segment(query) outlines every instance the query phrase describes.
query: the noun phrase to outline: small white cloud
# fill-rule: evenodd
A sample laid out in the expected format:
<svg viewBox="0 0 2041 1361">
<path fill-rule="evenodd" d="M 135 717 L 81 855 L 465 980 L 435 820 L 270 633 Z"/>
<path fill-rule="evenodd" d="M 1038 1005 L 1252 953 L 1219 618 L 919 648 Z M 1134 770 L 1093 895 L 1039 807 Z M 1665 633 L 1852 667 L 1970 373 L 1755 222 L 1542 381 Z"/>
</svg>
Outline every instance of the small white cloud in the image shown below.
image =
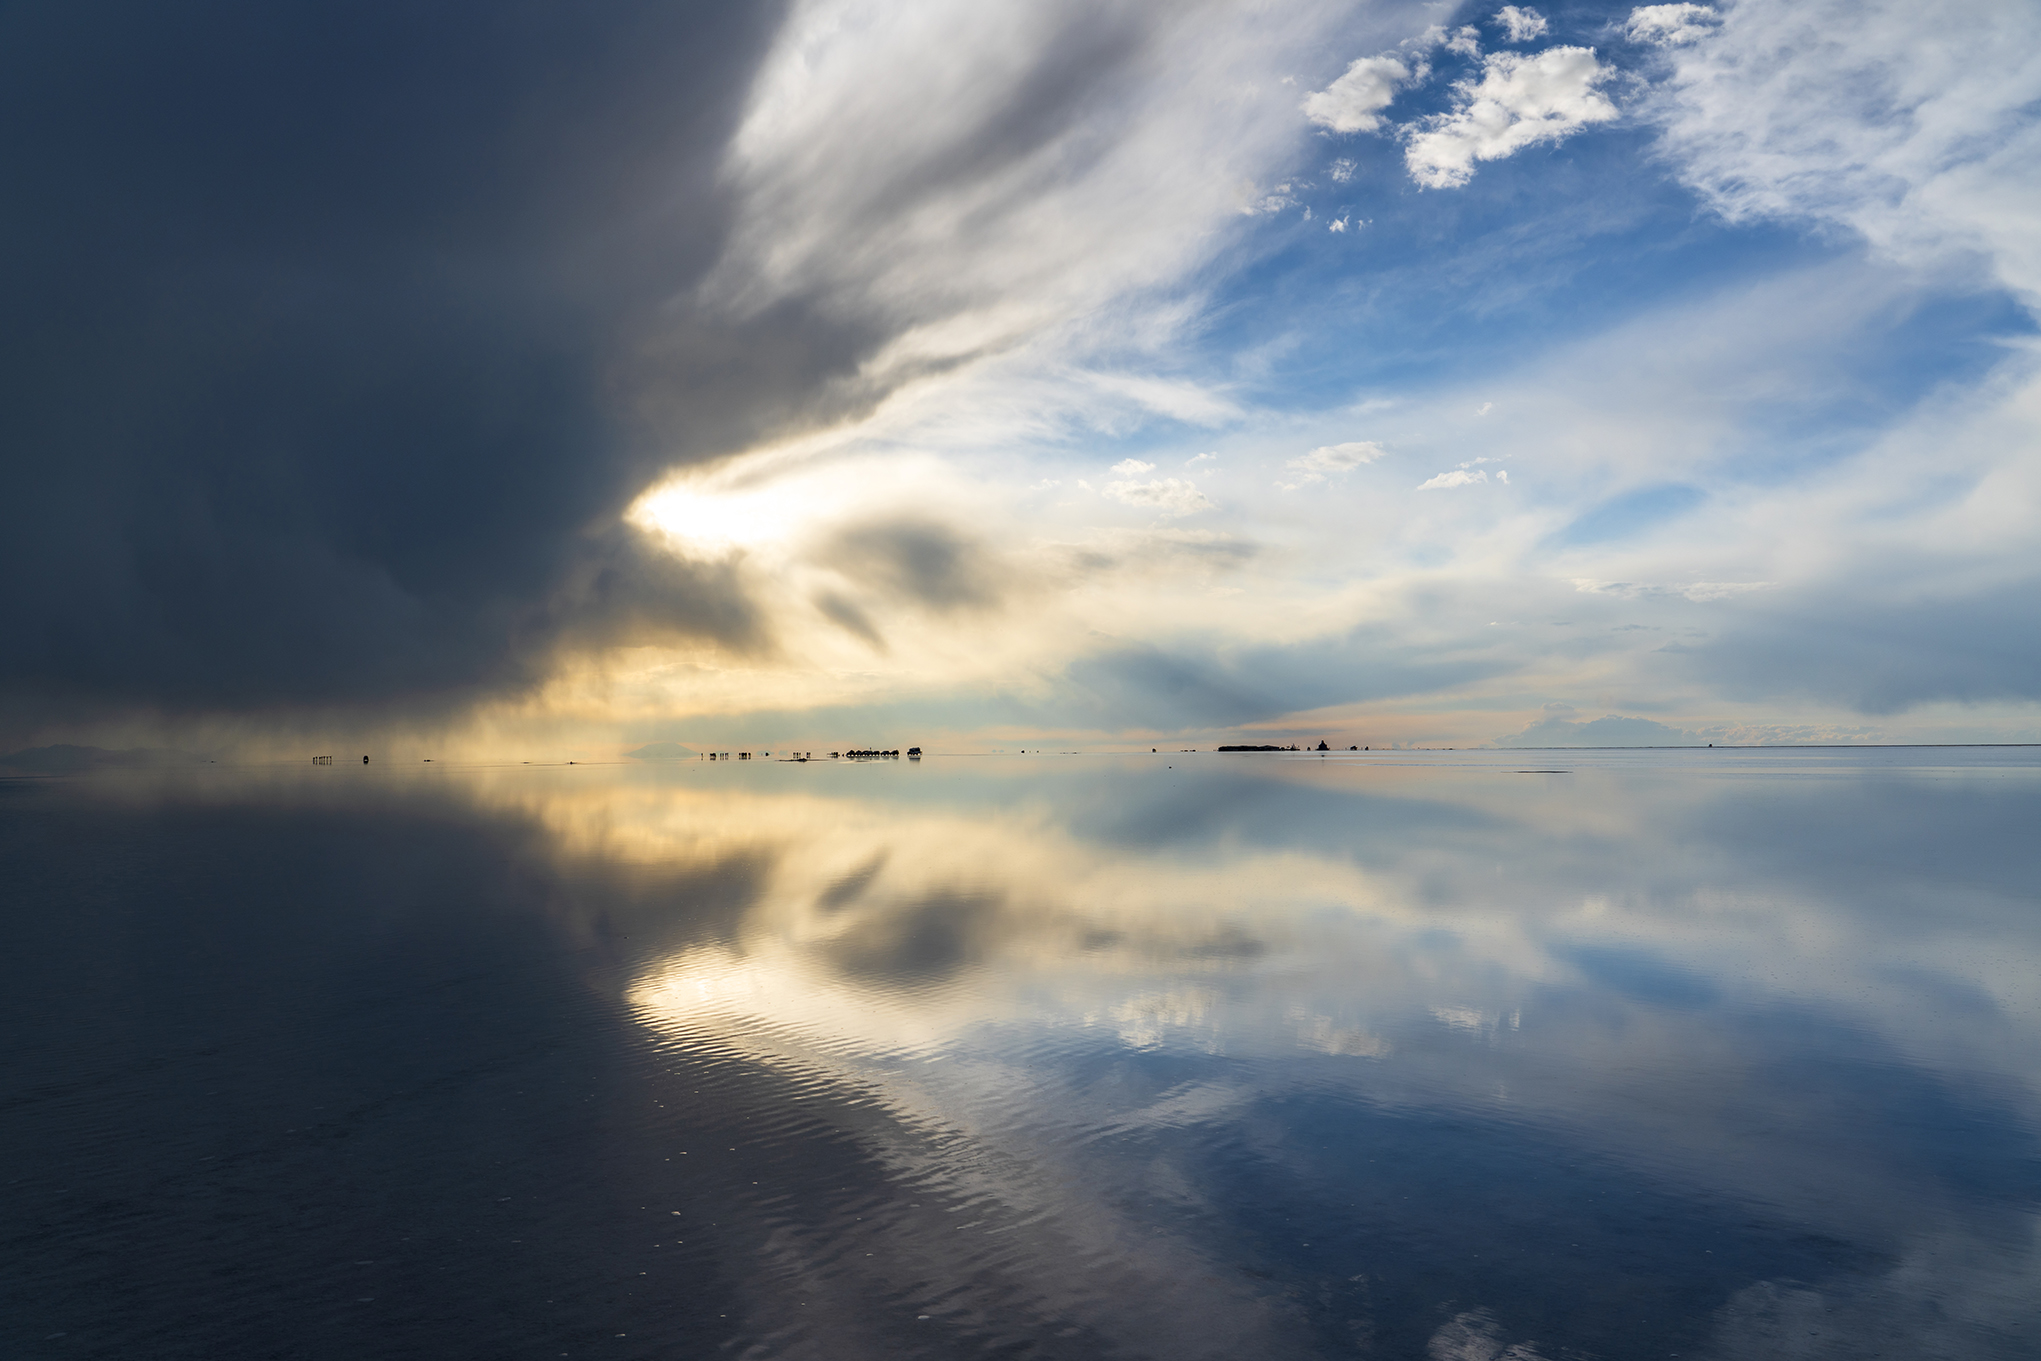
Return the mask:
<svg viewBox="0 0 2041 1361">
<path fill-rule="evenodd" d="M 1204 464 L 1216 464 L 1218 456 L 1215 452 L 1208 451 L 1196 455 L 1185 462 L 1184 467 L 1194 467 Z"/>
<path fill-rule="evenodd" d="M 1058 488 L 1062 483 L 1057 479 L 1045 479 L 1030 486 L 1029 490 L 1038 491 Z"/>
<path fill-rule="evenodd" d="M 1689 600 L 1699 603 L 1723 600 L 1747 594 L 1776 588 L 1777 582 L 1696 582 L 1679 592 Z"/>
<path fill-rule="evenodd" d="M 1334 220 L 1328 224 L 1328 232 L 1344 233 L 1349 230 L 1349 218 L 1344 216 Z"/>
<path fill-rule="evenodd" d="M 1549 24 L 1544 15 L 1532 8 L 1506 4 L 1494 17 L 1495 25 L 1504 29 L 1508 40 L 1513 43 L 1520 43 L 1541 37 L 1547 32 Z"/>
<path fill-rule="evenodd" d="M 1507 470 L 1497 470 L 1496 479 L 1499 483 L 1507 484 L 1509 479 Z"/>
<path fill-rule="evenodd" d="M 1129 457 L 1112 466 L 1110 472 L 1124 476 L 1131 476 L 1153 471 L 1157 465 Z"/>
<path fill-rule="evenodd" d="M 1106 495 L 1127 505 L 1153 508 L 1166 515 L 1178 517 L 1213 508 L 1213 504 L 1188 480 L 1165 478 L 1145 482 L 1117 481 L 1107 484 Z"/>
<path fill-rule="evenodd" d="M 1444 47 L 1448 51 L 1471 58 L 1479 56 L 1479 32 L 1471 26 L 1464 26 L 1444 42 Z"/>
<path fill-rule="evenodd" d="M 1292 195 L 1293 185 L 1287 182 L 1276 186 L 1272 191 L 1264 194 L 1257 190 L 1250 190 L 1242 212 L 1250 216 L 1275 214 L 1295 205 L 1297 201 Z"/>
<path fill-rule="evenodd" d="M 1345 472 L 1384 457 L 1388 451 L 1374 441 L 1357 441 L 1316 448 L 1286 464 L 1289 469 L 1310 474 L 1320 474 Z"/>
<path fill-rule="evenodd" d="M 1561 140 L 1587 125 L 1616 119 L 1616 106 L 1594 88 L 1613 73 L 1597 61 L 1593 48 L 1561 46 L 1532 55 L 1499 52 L 1485 59 L 1481 81 L 1461 81 L 1456 87 L 1456 106 L 1448 113 L 1427 118 L 1407 143 L 1406 162 L 1412 178 L 1425 187 L 1444 188 L 1462 186 L 1472 177 L 1475 161 L 1501 159 L 1536 143 Z"/>
<path fill-rule="evenodd" d="M 1492 401 L 1487 401 L 1477 408 L 1474 413 L 1477 417 L 1486 415 L 1492 409 L 1494 405 Z"/>
<path fill-rule="evenodd" d="M 1415 490 L 1441 490 L 1476 484 L 1485 484 L 1488 480 L 1486 472 L 1458 469 L 1440 474 L 1419 485 Z"/>
<path fill-rule="evenodd" d="M 1571 578 L 1571 583 L 1578 592 L 1612 596 L 1624 599 L 1683 597 L 1697 603 L 1715 602 L 1761 591 L 1776 589 L 1778 584 L 1773 582 L 1698 582 L 1682 588 L 1649 583 L 1615 582 L 1586 578 Z"/>
<path fill-rule="evenodd" d="M 1339 134 L 1378 130 L 1384 122 L 1379 113 L 1392 102 L 1399 87 L 1413 80 L 1418 74 L 1400 58 L 1386 55 L 1356 59 L 1345 73 L 1323 90 L 1309 94 L 1300 106 L 1309 121 Z"/>
<path fill-rule="evenodd" d="M 1332 163 L 1328 172 L 1330 177 L 1335 183 L 1344 184 L 1352 180 L 1358 169 L 1357 163 L 1349 158 L 1339 158 Z"/>
<path fill-rule="evenodd" d="M 1647 42 L 1662 46 L 1675 46 L 1691 43 L 1712 33 L 1721 20 L 1718 12 L 1710 6 L 1691 3 L 1671 3 L 1634 8 L 1627 23 L 1627 35 L 1633 42 Z"/>
</svg>

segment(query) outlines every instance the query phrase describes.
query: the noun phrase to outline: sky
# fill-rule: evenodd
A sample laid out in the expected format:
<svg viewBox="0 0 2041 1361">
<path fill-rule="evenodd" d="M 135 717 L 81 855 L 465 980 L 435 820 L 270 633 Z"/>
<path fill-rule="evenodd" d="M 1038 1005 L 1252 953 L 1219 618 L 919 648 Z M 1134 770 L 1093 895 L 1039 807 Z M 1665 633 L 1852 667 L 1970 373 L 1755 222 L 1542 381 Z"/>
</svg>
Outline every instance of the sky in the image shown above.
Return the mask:
<svg viewBox="0 0 2041 1361">
<path fill-rule="evenodd" d="M 0 748 L 67 742 L 249 751 L 356 740 L 402 750 L 616 753 L 646 744 L 1100 749 L 1325 740 L 1339 747 L 2041 740 L 2041 8 L 1976 0 L 1754 0 L 1704 5 L 1143 2 L 703 5 L 645 0 L 153 6 L 110 0 L 0 10 L 0 347 Z"/>
</svg>

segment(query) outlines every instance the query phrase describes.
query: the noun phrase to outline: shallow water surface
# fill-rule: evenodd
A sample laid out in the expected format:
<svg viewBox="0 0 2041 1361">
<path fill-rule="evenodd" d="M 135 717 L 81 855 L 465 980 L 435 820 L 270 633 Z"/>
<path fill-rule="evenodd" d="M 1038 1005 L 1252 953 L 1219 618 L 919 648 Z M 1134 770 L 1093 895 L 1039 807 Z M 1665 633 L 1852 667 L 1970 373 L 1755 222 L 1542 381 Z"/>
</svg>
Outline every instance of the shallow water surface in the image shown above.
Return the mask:
<svg viewBox="0 0 2041 1361">
<path fill-rule="evenodd" d="M 2041 1356 L 2041 836 L 2041 754 L 2029 748 L 959 758 L 826 764 L 667 762 L 615 767 L 211 768 L 0 782 L 0 1147 L 6 1154 L 0 1354 L 27 1357 L 952 1357 L 1812 1358 Z"/>
</svg>

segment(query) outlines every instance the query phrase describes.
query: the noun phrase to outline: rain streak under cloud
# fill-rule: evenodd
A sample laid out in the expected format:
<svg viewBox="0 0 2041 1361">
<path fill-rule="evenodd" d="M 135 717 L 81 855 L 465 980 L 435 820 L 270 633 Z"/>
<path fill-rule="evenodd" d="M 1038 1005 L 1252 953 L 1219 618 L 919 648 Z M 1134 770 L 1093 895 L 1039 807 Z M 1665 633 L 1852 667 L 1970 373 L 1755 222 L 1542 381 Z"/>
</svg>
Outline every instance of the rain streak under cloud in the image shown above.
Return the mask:
<svg viewBox="0 0 2041 1361">
<path fill-rule="evenodd" d="M 25 9 L 6 20 L 8 362 L 3 371 L 0 710 L 8 747 L 67 741 L 256 748 L 308 732 L 429 733 L 450 751 L 539 738 L 564 752 L 822 735 L 1147 746 L 1243 733 L 1387 745 L 2037 739 L 2041 379 L 2033 357 L 2041 241 L 2041 13 L 2028 6 L 1792 3 L 1450 7 L 1395 3 L 680 6 L 601 0 L 569 9 L 367 3 L 333 11 Z"/>
</svg>

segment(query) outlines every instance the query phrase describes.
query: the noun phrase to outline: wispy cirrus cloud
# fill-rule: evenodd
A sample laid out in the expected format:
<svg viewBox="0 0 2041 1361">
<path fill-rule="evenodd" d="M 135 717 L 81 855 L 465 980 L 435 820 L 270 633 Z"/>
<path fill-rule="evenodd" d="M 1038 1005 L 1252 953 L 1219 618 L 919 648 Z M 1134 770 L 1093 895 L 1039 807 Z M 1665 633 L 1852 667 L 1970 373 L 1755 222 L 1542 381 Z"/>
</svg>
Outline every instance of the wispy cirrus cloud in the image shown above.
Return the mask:
<svg viewBox="0 0 2041 1361">
<path fill-rule="evenodd" d="M 1691 3 L 1670 3 L 1636 8 L 1631 12 L 1626 25 L 1627 36 L 1633 41 L 1668 46 L 1684 45 L 1710 35 L 1720 22 L 1720 13 L 1713 6 Z"/>
<path fill-rule="evenodd" d="M 1171 517 L 1183 517 L 1213 508 L 1214 504 L 1188 479 L 1162 478 L 1140 482 L 1121 480 L 1108 483 L 1104 490 L 1107 496 L 1129 506 L 1152 509 Z"/>
</svg>

